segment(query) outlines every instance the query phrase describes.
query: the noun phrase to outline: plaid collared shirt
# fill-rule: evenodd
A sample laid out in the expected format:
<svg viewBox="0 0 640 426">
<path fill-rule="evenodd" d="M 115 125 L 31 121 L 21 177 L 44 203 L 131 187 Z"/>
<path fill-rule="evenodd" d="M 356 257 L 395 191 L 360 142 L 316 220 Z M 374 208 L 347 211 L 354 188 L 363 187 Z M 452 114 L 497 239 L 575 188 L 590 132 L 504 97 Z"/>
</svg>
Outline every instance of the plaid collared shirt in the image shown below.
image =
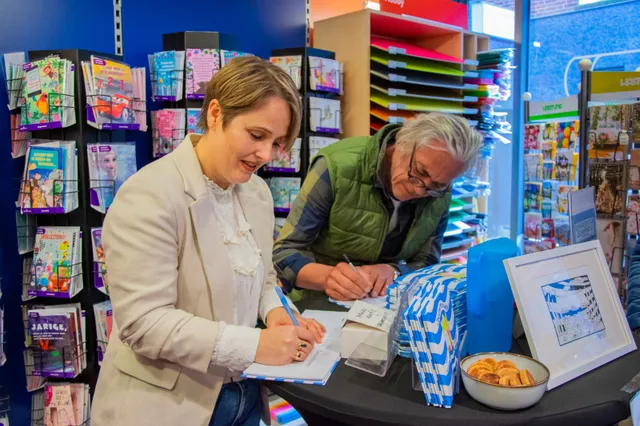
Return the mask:
<svg viewBox="0 0 640 426">
<path fill-rule="evenodd" d="M 323 228 L 327 225 L 334 198 L 329 172 L 324 158 L 319 158 L 315 162 L 308 174 L 293 205 L 274 247 L 273 260 L 279 277 L 286 291 L 290 291 L 294 288 L 298 273 L 307 264 L 316 262 L 314 255 L 310 248 Z M 401 249 L 414 218 L 415 204 L 411 202 L 400 203 L 393 219 L 394 205 L 391 197 L 384 189 L 384 176 L 378 175 L 376 186 L 383 189 L 384 199 L 391 221 L 388 232 L 383 245 L 378 263 L 390 264 L 397 268 L 404 274 L 439 262 L 443 237 L 448 223 L 448 210 L 442 217 L 434 234 L 425 241 L 421 250 L 411 259 L 405 259 L 400 263 L 396 258 Z"/>
</svg>

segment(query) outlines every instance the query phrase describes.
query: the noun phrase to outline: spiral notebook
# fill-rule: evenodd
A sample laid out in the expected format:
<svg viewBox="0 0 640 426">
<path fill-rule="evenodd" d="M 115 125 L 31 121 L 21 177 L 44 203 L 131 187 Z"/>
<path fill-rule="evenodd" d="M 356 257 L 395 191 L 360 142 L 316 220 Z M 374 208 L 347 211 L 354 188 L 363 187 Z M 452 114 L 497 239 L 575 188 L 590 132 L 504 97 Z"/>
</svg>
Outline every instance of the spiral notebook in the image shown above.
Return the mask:
<svg viewBox="0 0 640 426">
<path fill-rule="evenodd" d="M 327 331 L 321 344 L 316 344 L 312 352 L 304 362 L 296 362 L 282 366 L 273 366 L 254 363 L 243 372 L 242 377 L 252 379 L 324 386 L 340 361 L 340 350 L 335 350 L 339 343 L 342 322 L 346 316 L 346 312 L 305 311 L 304 317 L 313 318 L 324 324 Z"/>
</svg>

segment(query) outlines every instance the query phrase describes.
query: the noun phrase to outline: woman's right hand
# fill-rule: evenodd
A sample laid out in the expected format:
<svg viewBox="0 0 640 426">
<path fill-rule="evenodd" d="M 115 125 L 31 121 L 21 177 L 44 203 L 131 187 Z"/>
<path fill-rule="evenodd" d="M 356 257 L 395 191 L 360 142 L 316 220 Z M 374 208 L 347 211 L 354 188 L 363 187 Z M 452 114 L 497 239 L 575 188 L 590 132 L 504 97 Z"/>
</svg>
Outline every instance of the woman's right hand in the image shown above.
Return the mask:
<svg viewBox="0 0 640 426">
<path fill-rule="evenodd" d="M 267 365 L 284 365 L 289 364 L 294 361 L 304 361 L 312 350 L 314 345 L 314 336 L 310 331 L 301 327 L 290 325 L 292 326 L 283 326 L 261 330 L 260 334 L 258 346 L 254 362 Z M 296 358 L 297 352 L 300 352 L 300 357 Z"/>
</svg>

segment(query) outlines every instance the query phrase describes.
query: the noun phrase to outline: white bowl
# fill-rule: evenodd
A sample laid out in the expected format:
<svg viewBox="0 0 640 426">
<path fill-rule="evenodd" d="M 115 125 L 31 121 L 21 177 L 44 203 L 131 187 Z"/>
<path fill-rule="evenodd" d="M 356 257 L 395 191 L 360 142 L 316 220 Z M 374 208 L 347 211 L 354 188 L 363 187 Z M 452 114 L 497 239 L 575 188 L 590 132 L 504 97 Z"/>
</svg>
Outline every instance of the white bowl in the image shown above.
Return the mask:
<svg viewBox="0 0 640 426">
<path fill-rule="evenodd" d="M 544 395 L 550 375 L 548 368 L 538 361 L 526 356 L 504 352 L 486 352 L 465 357 L 461 362 L 462 380 L 468 393 L 477 401 L 490 407 L 502 410 L 517 410 L 535 405 Z M 527 368 L 535 380 L 534 384 L 515 387 L 509 387 L 501 385 L 486 383 L 470 376 L 467 371 L 472 364 L 486 358 L 494 358 L 498 361 L 508 360 L 514 363 L 519 370 Z"/>
</svg>

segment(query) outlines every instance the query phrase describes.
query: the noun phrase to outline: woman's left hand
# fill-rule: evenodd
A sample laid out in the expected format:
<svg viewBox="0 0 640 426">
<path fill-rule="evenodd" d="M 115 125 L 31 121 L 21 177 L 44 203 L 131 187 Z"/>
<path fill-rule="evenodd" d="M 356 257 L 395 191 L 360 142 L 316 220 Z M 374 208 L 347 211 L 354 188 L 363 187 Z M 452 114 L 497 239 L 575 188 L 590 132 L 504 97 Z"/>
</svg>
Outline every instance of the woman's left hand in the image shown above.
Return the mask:
<svg viewBox="0 0 640 426">
<path fill-rule="evenodd" d="M 299 326 L 308 330 L 313 334 L 317 343 L 321 343 L 326 331 L 325 327 L 320 323 L 314 319 L 310 319 L 303 317 L 294 311 L 293 313 L 299 324 Z M 271 328 L 288 325 L 292 325 L 293 323 L 286 310 L 282 307 L 272 309 L 267 315 L 266 322 L 267 327 Z"/>
</svg>

